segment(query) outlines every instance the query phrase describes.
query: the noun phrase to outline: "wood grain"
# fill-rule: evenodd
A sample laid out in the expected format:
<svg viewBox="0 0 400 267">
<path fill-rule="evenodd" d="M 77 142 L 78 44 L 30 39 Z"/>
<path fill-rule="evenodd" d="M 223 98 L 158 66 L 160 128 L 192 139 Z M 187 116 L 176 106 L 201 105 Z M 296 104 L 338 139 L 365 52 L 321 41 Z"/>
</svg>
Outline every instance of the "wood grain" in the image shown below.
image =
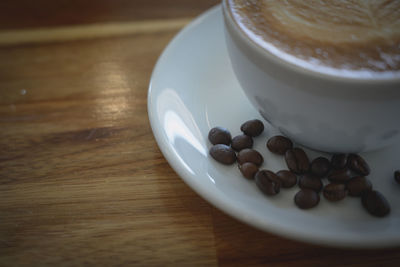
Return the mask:
<svg viewBox="0 0 400 267">
<path fill-rule="evenodd" d="M 74 26 L 68 26 L 52 28 L 44 28 L 24 30 L 12 30 L 0 32 L 0 46 L 20 45 L 37 43 L 70 41 L 87 39 L 102 38 L 107 38 L 143 34 L 156 33 L 163 31 L 178 30 L 190 22 L 191 18 L 181 18 L 183 19 L 159 20 L 155 20 L 139 22 L 100 23 L 94 24 Z"/>
<path fill-rule="evenodd" d="M 71 25 L 77 25 L 110 22 L 140 21 L 152 19 L 173 19 L 185 17 L 193 17 L 198 15 L 203 11 L 212 6 L 220 2 L 216 0 L 203 0 L 199 1 L 187 0 L 59 0 L 55 1 L 51 0 L 39 0 L 35 1 L 27 0 L 2 0 L 0 3 L 0 29 L 15 29 L 38 28 Z"/>
<path fill-rule="evenodd" d="M 158 266 L 217 266 L 280 265 L 358 265 L 363 266 L 400 265 L 400 249 L 368 250 L 343 250 L 304 244 L 259 231 L 234 220 L 211 206 L 185 185 L 168 164 L 160 152 L 152 134 L 147 115 L 146 97 L 151 72 L 160 53 L 189 17 L 196 15 L 216 2 L 210 1 L 98 1 L 98 7 L 91 1 L 53 1 L 41 0 L 34 3 L 27 1 L 2 1 L 0 11 L 5 16 L 0 16 L 0 26 L 8 32 L 17 34 L 26 31 L 33 33 L 30 41 L 16 40 L 0 47 L 0 266 L 110 266 L 119 265 Z M 90 38 L 80 35 L 90 25 L 111 25 L 129 25 L 129 31 L 109 30 Z M 41 38 L 38 30 L 48 33 L 55 29 L 70 29 L 72 37 Z M 72 20 L 57 16 L 57 9 L 68 3 L 72 3 L 65 12 L 84 7 Z M 27 18 L 17 12 L 18 8 L 33 10 L 31 14 L 48 13 L 48 17 L 33 23 L 34 14 Z M 127 13 L 144 11 L 132 20 Z M 111 4 L 114 8 L 110 14 L 106 12 Z"/>
<path fill-rule="evenodd" d="M 210 207 L 181 181 L 168 165 L 156 145 L 148 122 L 146 96 L 151 71 L 160 53 L 178 29 L 168 30 L 162 29 L 148 33 L 131 34 L 125 37 L 8 47 L 0 49 L 1 72 L 0 121 L 1 128 L 0 139 L 0 247 L 0 262 L 6 265 L 52 265 L 62 263 L 69 265 L 92 264 L 116 265 L 125 264 L 151 265 L 192 263 L 200 265 L 216 265 L 216 259 Z"/>
</svg>

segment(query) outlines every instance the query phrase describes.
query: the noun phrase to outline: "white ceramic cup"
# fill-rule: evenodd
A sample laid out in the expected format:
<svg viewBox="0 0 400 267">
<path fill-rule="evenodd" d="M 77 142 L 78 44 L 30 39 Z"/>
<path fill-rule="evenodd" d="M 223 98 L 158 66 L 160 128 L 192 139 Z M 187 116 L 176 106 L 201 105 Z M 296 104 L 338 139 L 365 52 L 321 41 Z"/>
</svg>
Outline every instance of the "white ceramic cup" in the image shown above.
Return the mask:
<svg viewBox="0 0 400 267">
<path fill-rule="evenodd" d="M 224 25 L 226 42 L 231 63 L 236 76 L 245 93 L 251 102 L 265 119 L 294 141 L 309 148 L 329 152 L 360 152 L 378 149 L 400 141 L 400 77 L 376 79 L 325 74 L 307 69 L 284 60 L 260 46 L 249 37 L 239 26 L 223 0 Z"/>
</svg>

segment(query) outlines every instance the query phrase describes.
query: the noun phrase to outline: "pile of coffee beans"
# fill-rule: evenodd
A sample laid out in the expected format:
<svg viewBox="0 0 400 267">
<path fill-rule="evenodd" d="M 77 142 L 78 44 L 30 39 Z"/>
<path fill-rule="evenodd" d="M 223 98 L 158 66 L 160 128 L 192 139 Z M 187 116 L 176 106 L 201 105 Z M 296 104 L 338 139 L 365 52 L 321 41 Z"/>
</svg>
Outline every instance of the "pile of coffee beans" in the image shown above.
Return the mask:
<svg viewBox="0 0 400 267">
<path fill-rule="evenodd" d="M 214 127 L 209 131 L 208 138 L 213 145 L 210 149 L 209 153 L 215 160 L 223 164 L 228 165 L 234 164 L 237 160 L 239 169 L 243 176 L 248 179 L 253 179 L 259 170 L 259 166 L 263 163 L 264 159 L 260 153 L 252 148 L 254 143 L 253 138 L 259 136 L 264 130 L 264 125 L 260 120 L 254 119 L 256 120 L 249 120 L 242 124 L 240 128 L 243 134 L 238 135 L 232 138 L 230 132 L 226 128 L 220 127 Z"/>
<path fill-rule="evenodd" d="M 247 179 L 254 179 L 257 186 L 265 195 L 270 196 L 279 194 L 282 188 L 290 188 L 297 185 L 301 188 L 295 195 L 294 202 L 299 209 L 309 209 L 318 205 L 320 201 L 320 192 L 327 201 L 335 202 L 340 201 L 347 196 L 360 197 L 362 205 L 371 215 L 382 217 L 390 214 L 390 205 L 384 196 L 379 192 L 373 189 L 372 183 L 367 177 L 370 173 L 370 168 L 367 162 L 358 154 L 334 154 L 330 159 L 323 157 L 317 157 L 311 161 L 305 151 L 299 147 L 295 147 L 293 142 L 287 137 L 280 135 L 273 136 L 267 141 L 266 146 L 269 151 L 275 154 L 284 156 L 288 170 L 281 170 L 275 173 L 260 167 L 264 161 L 263 157 L 257 150 L 253 149 L 254 139 L 264 131 L 264 124 L 259 120 L 248 120 L 240 126 L 242 133 L 232 138 L 229 130 L 222 127 L 212 128 L 209 132 L 208 138 L 213 146 L 209 149 L 210 156 L 220 163 L 227 165 L 238 163 L 238 167 L 243 177 Z M 400 184 L 400 169 L 394 172 L 394 180 Z"/>
</svg>

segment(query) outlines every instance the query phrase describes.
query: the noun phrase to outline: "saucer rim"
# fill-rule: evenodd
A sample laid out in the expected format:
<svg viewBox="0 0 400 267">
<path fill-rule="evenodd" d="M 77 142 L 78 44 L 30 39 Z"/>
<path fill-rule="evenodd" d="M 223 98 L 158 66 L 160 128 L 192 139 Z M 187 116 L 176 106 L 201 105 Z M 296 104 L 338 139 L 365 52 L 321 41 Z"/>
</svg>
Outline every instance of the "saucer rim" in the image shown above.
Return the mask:
<svg viewBox="0 0 400 267">
<path fill-rule="evenodd" d="M 170 50 L 186 37 L 184 36 L 193 30 L 200 24 L 211 16 L 222 16 L 221 4 L 211 8 L 196 18 L 181 30 L 168 44 L 159 57 L 151 75 L 148 91 L 147 102 L 148 100 L 147 109 L 151 128 L 161 152 L 169 164 L 183 181 L 193 190 L 204 199 L 212 205 L 236 219 L 248 225 L 250 225 L 262 231 L 281 236 L 290 239 L 320 245 L 324 245 L 332 247 L 349 248 L 381 248 L 398 246 L 400 242 L 399 237 L 388 240 L 378 240 L 373 236 L 364 237 L 361 241 L 339 238 L 333 238 L 333 235 L 329 238 L 322 237 L 308 232 L 303 232 L 285 227 L 281 227 L 278 223 L 271 221 L 267 223 L 249 213 L 245 212 L 242 207 L 236 207 L 229 204 L 229 198 L 223 195 L 215 194 L 196 179 L 196 176 L 192 174 L 180 163 L 172 149 L 172 145 L 164 140 L 162 134 L 162 127 L 157 121 L 157 117 L 155 114 L 154 104 L 155 90 L 153 84 L 160 67 L 159 67 Z"/>
</svg>

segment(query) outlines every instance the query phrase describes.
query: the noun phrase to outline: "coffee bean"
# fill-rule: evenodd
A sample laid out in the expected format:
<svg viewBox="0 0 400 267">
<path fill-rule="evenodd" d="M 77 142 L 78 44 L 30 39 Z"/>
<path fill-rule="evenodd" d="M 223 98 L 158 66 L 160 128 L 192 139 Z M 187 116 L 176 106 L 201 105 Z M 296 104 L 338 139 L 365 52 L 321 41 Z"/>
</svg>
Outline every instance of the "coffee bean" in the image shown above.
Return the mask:
<svg viewBox="0 0 400 267">
<path fill-rule="evenodd" d="M 246 148 L 252 148 L 253 144 L 253 138 L 247 135 L 243 134 L 241 135 L 235 136 L 232 140 L 231 146 L 235 151 L 239 151 Z"/>
<path fill-rule="evenodd" d="M 400 170 L 398 170 L 394 172 L 394 178 L 396 182 L 400 184 Z"/>
<path fill-rule="evenodd" d="M 307 188 L 315 191 L 318 192 L 322 189 L 323 185 L 320 179 L 317 177 L 310 174 L 306 174 L 302 176 L 299 181 L 299 187 L 303 189 Z"/>
<path fill-rule="evenodd" d="M 351 196 L 361 196 L 365 191 L 369 191 L 372 190 L 372 183 L 365 177 L 361 176 L 357 176 L 350 179 L 347 184 L 348 194 Z"/>
<path fill-rule="evenodd" d="M 281 187 L 280 181 L 276 174 L 275 175 L 272 171 L 266 170 L 261 170 L 257 172 L 255 176 L 255 180 L 256 184 L 261 191 L 267 195 L 275 195 L 279 193 L 280 191 L 280 185 Z"/>
<path fill-rule="evenodd" d="M 217 161 L 223 164 L 229 165 L 234 163 L 236 160 L 236 155 L 233 149 L 229 146 L 222 144 L 217 144 L 211 147 L 209 152 L 212 157 Z"/>
<path fill-rule="evenodd" d="M 294 200 L 296 205 L 300 208 L 303 209 L 307 209 L 315 207 L 319 202 L 320 200 L 318 193 L 313 190 L 309 189 L 301 189 L 300 191 L 296 193 Z"/>
<path fill-rule="evenodd" d="M 292 148 L 294 149 L 287 150 L 285 154 L 285 160 L 289 169 L 293 172 L 297 174 L 301 174 L 306 173 L 309 169 L 309 160 L 305 152 L 300 148 Z"/>
<path fill-rule="evenodd" d="M 366 161 L 360 156 L 356 154 L 350 154 L 348 157 L 348 165 L 350 169 L 360 175 L 366 176 L 370 174 L 370 168 Z"/>
<path fill-rule="evenodd" d="M 258 171 L 258 166 L 253 163 L 249 162 L 246 162 L 241 165 L 239 165 L 239 169 L 243 176 L 248 179 L 253 179 L 255 175 Z"/>
<path fill-rule="evenodd" d="M 379 217 L 383 217 L 389 214 L 390 212 L 390 206 L 387 200 L 386 199 L 380 192 L 374 190 L 372 191 L 367 191 L 363 194 L 361 199 L 363 205 L 367 210 L 370 214 Z"/>
<path fill-rule="evenodd" d="M 334 170 L 328 175 L 328 179 L 330 182 L 339 183 L 345 183 L 351 179 L 349 170 L 345 168 L 346 169 Z"/>
<path fill-rule="evenodd" d="M 259 135 L 263 132 L 264 128 L 264 127 L 263 123 L 259 120 L 255 119 L 256 120 L 249 120 L 242 124 L 240 128 L 243 133 L 249 136 L 254 137 L 258 136 Z"/>
<path fill-rule="evenodd" d="M 214 145 L 218 144 L 222 144 L 229 145 L 231 142 L 231 136 L 230 132 L 226 129 L 222 127 L 214 127 L 209 131 L 208 138 L 210 142 Z"/>
<path fill-rule="evenodd" d="M 331 167 L 334 169 L 344 169 L 346 167 L 347 163 L 347 155 L 345 154 L 334 154 L 331 159 Z"/>
<path fill-rule="evenodd" d="M 319 177 L 323 177 L 327 175 L 330 170 L 330 161 L 327 159 L 323 157 L 318 157 L 311 162 L 311 173 Z"/>
<path fill-rule="evenodd" d="M 253 149 L 244 149 L 240 151 L 237 156 L 238 163 L 241 165 L 245 163 L 246 162 L 251 162 L 258 166 L 260 166 L 263 162 L 263 158 L 261 154 L 257 151 Z"/>
<path fill-rule="evenodd" d="M 330 183 L 325 186 L 323 190 L 323 194 L 326 199 L 334 202 L 344 199 L 346 195 L 346 186 L 343 184 L 334 183 Z"/>
<path fill-rule="evenodd" d="M 279 135 L 278 135 L 270 138 L 267 143 L 267 147 L 271 152 L 276 154 L 283 155 L 285 154 L 287 150 L 292 149 L 293 145 L 292 141 L 286 137 Z"/>
<path fill-rule="evenodd" d="M 289 188 L 292 187 L 297 184 L 297 177 L 293 172 L 286 170 L 281 170 L 276 173 L 276 174 L 278 178 L 279 178 L 281 182 L 281 186 L 285 188 Z"/>
</svg>

